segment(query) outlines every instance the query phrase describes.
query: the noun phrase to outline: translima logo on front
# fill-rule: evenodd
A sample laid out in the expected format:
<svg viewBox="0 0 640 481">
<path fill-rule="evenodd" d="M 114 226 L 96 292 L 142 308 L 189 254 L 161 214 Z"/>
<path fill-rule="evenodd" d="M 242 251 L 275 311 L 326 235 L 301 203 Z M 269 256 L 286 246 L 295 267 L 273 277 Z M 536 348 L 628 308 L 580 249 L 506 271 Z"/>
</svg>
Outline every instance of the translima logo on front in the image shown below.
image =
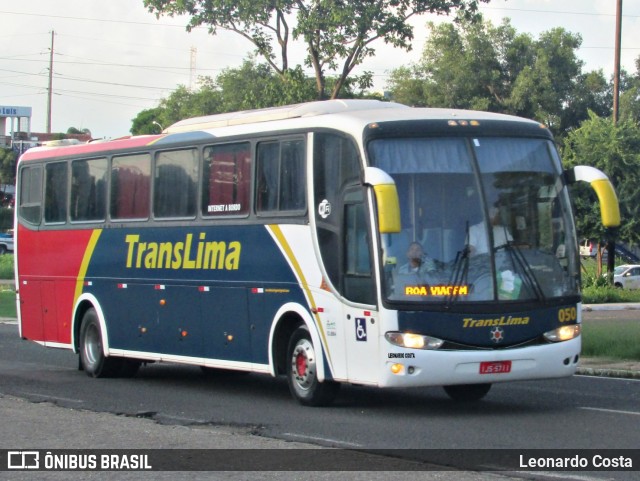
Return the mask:
<svg viewBox="0 0 640 481">
<path fill-rule="evenodd" d="M 147 269 L 175 269 L 235 270 L 239 268 L 242 244 L 237 241 L 226 242 L 222 241 L 207 241 L 205 233 L 200 233 L 198 239 L 194 243 L 193 234 L 186 234 L 184 241 L 174 242 L 144 242 L 139 234 L 130 234 L 125 237 L 125 242 L 127 246 L 126 268 Z"/>
</svg>

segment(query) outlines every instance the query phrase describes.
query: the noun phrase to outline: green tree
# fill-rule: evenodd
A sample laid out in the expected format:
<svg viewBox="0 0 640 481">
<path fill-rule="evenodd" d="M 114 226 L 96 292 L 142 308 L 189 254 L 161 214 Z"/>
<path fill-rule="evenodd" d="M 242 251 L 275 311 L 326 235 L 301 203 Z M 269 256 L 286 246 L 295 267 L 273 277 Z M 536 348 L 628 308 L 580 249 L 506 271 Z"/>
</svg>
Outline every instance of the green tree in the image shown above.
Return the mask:
<svg viewBox="0 0 640 481">
<path fill-rule="evenodd" d="M 140 112 L 137 115 L 132 121 L 132 125 L 130 132 L 134 135 L 140 135 L 157 134 L 161 132 L 163 128 L 163 124 L 159 121 L 163 118 L 163 109 L 156 107 L 155 108 L 147 109 Z"/>
<path fill-rule="evenodd" d="M 161 100 L 157 107 L 141 111 L 132 121 L 131 133 L 135 135 L 160 133 L 162 129 L 182 119 L 219 113 L 255 109 L 306 102 L 315 99 L 315 84 L 313 79 L 305 76 L 301 68 L 290 69 L 284 77 L 278 75 L 266 64 L 259 64 L 253 59 L 246 59 L 240 67 L 224 69 L 215 79 L 204 77 L 199 78 L 199 88 L 195 90 L 180 86 L 166 98 Z M 343 88 L 343 98 L 375 98 L 382 100 L 381 96 L 364 92 L 363 87 L 353 79 L 348 79 Z M 329 76 L 327 83 L 331 85 L 337 80 Z"/>
<path fill-rule="evenodd" d="M 202 76 L 199 80 L 200 88 L 193 91 L 183 85 L 179 85 L 167 98 L 162 99 L 157 107 L 141 111 L 132 121 L 130 132 L 134 135 L 147 134 L 158 134 L 164 128 L 180 120 L 187 118 L 208 115 L 215 113 L 222 112 L 222 98 L 219 90 L 211 78 Z"/>
<path fill-rule="evenodd" d="M 456 24 L 447 23 L 438 25 L 431 22 L 427 24 L 428 36 L 420 61 L 416 64 L 393 71 L 388 86 L 395 100 L 414 105 L 457 108 L 474 108 L 493 111 L 504 111 L 512 84 L 525 66 L 532 62 L 531 46 L 532 40 L 526 35 L 517 36 L 514 28 L 506 21 L 496 28 L 489 22 L 477 22 L 463 21 Z"/>
<path fill-rule="evenodd" d="M 165 99 L 161 100 L 159 107 L 162 111 L 160 122 L 164 127 L 182 119 L 210 114 L 212 112 L 220 111 L 221 101 L 220 94 L 216 87 L 212 83 L 209 78 L 201 78 L 201 85 L 198 90 L 192 91 L 185 86 L 181 85 Z"/>
<path fill-rule="evenodd" d="M 581 80 L 583 62 L 577 59 L 577 50 L 581 44 L 581 37 L 570 33 L 559 27 L 542 33 L 538 41 L 533 42 L 532 63 L 525 66 L 515 79 L 510 97 L 506 104 L 511 112 L 520 115 L 537 119 L 550 127 L 556 134 L 564 132 L 569 127 L 579 125 L 575 122 L 571 125 L 567 125 L 566 119 L 567 113 L 572 114 L 570 102 L 573 96 L 577 94 L 575 87 Z M 587 114 L 586 109 L 583 114 Z"/>
<path fill-rule="evenodd" d="M 75 135 L 86 134 L 91 135 L 91 131 L 90 130 L 86 128 L 82 129 L 79 129 L 73 126 L 68 128 L 66 133 Z"/>
<path fill-rule="evenodd" d="M 393 100 L 400 103 L 416 107 L 423 107 L 428 106 L 427 93 L 425 89 L 426 86 L 418 67 L 414 66 L 402 67 L 392 70 L 387 81 L 387 88 L 390 89 Z"/>
<path fill-rule="evenodd" d="M 171 16 L 186 15 L 190 17 L 187 30 L 206 25 L 214 36 L 220 28 L 235 32 L 255 45 L 257 54 L 264 58 L 275 72 L 284 78 L 291 68 L 289 58 L 291 40 L 301 40 L 306 48 L 306 55 L 302 62 L 297 62 L 295 68 L 303 64 L 314 68 L 316 97 L 320 99 L 338 97 L 354 68 L 362 63 L 366 58 L 376 53 L 372 45 L 377 39 L 409 51 L 413 37 L 413 28 L 408 21 L 411 17 L 426 13 L 448 14 L 455 10 L 462 16 L 471 17 L 476 14 L 479 3 L 490 0 L 404 0 L 378 1 L 356 0 L 352 1 L 314 0 L 280 0 L 276 1 L 234 0 L 143 0 L 144 5 L 157 16 L 167 15 Z M 327 71 L 336 73 L 336 79 L 328 96 Z M 372 77 L 369 73 L 360 80 L 361 85 Z"/>
<path fill-rule="evenodd" d="M 131 133 L 135 135 L 160 133 L 162 129 L 182 119 L 219 113 L 263 108 L 305 102 L 315 99 L 315 87 L 313 79 L 306 77 L 300 68 L 290 69 L 284 77 L 275 74 L 267 64 L 259 64 L 253 59 L 246 59 L 240 67 L 224 69 L 215 79 L 204 77 L 199 78 L 199 88 L 193 91 L 181 85 L 166 98 L 161 100 L 157 107 L 141 111 L 132 121 Z M 356 91 L 360 86 L 352 80 L 348 80 L 343 89 L 344 97 L 362 97 L 367 96 L 361 91 Z M 330 83 L 336 81 L 331 77 L 326 80 Z"/>
<path fill-rule="evenodd" d="M 16 154 L 12 149 L 8 149 L 0 148 L 0 233 L 9 228 L 10 228 L 13 216 L 13 212 L 7 208 L 11 203 L 12 197 L 5 192 L 5 185 L 15 185 L 17 161 Z"/>
<path fill-rule="evenodd" d="M 563 152 L 564 162 L 569 168 L 578 165 L 588 165 L 598 168 L 607 174 L 615 187 L 620 205 L 621 225 L 618 231 L 618 240 L 633 245 L 640 245 L 640 125 L 631 121 L 622 121 L 616 125 L 608 118 L 600 118 L 591 112 L 590 118 L 582 123 L 581 127 L 569 133 Z M 582 237 L 604 240 L 607 234 L 601 224 L 599 206 L 593 191 L 586 186 L 578 185 L 571 188 L 576 212 L 576 222 L 578 231 Z"/>
<path fill-rule="evenodd" d="M 635 75 L 627 77 L 623 83 L 626 84 L 623 92 L 620 97 L 619 108 L 620 120 L 628 120 L 640 125 L 640 56 L 635 60 L 636 70 Z"/>
<path fill-rule="evenodd" d="M 16 173 L 17 163 L 16 153 L 12 149 L 8 149 L 0 148 L 0 184 L 15 184 Z"/>
<path fill-rule="evenodd" d="M 289 69 L 284 76 L 277 76 L 267 64 L 259 64 L 252 60 L 245 60 L 240 68 L 230 68 L 223 70 L 214 82 L 222 97 L 221 112 L 255 109 L 304 102 L 315 99 L 315 94 L 313 81 L 305 76 L 301 68 Z"/>
<path fill-rule="evenodd" d="M 527 34 L 518 34 L 506 19 L 502 24 L 496 27 L 490 21 L 476 22 L 465 21 L 454 24 L 427 24 L 430 31 L 421 59 L 417 64 L 392 72 L 388 86 L 394 100 L 414 105 L 477 109 L 509 113 L 536 119 L 546 124 L 557 134 L 563 134 L 587 118 L 589 109 L 600 115 L 610 115 L 611 88 L 600 71 L 584 74 L 576 54 L 581 42 L 580 37 L 558 28 L 542 33 L 537 41 Z"/>
</svg>

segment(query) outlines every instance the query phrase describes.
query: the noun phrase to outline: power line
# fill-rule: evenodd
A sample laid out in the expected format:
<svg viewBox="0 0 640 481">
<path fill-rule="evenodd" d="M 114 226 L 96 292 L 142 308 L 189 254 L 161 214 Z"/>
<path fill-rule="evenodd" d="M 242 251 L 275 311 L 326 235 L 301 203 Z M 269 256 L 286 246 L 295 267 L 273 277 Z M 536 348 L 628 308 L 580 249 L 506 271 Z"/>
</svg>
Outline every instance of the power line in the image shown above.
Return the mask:
<svg viewBox="0 0 640 481">
<path fill-rule="evenodd" d="M 127 87 L 136 88 L 160 90 L 170 90 L 175 87 L 162 87 L 142 85 L 127 84 L 115 82 L 111 82 L 94 80 L 81 78 L 71 77 L 66 76 L 62 74 L 56 74 L 54 78 L 61 80 L 80 81 L 90 83 L 95 83 L 107 85 Z M 48 72 L 47 74 L 41 73 L 32 73 L 13 70 L 5 69 L 0 69 L 0 71 L 14 73 L 22 75 L 30 76 L 43 77 L 48 77 Z"/>
<path fill-rule="evenodd" d="M 551 14 L 555 15 L 559 14 L 564 15 L 574 15 L 597 16 L 601 16 L 616 17 L 615 13 L 610 14 L 608 13 L 600 13 L 586 12 L 572 11 L 550 10 L 533 9 L 519 8 L 503 7 L 485 6 L 481 6 L 479 10 L 490 10 L 513 11 L 530 13 L 534 13 Z M 626 15 L 622 15 L 623 18 L 640 18 L 640 15 L 628 15 L 624 14 Z"/>
<path fill-rule="evenodd" d="M 101 97 L 120 98 L 125 99 L 149 101 L 157 101 L 157 98 L 153 98 L 134 96 L 129 96 L 123 95 L 92 92 L 64 89 L 59 89 L 57 88 L 54 93 L 56 95 L 79 94 Z M 39 92 L 31 94 L 18 94 L 21 95 L 45 95 L 46 88 L 42 86 L 37 86 L 18 84 L 7 82 L 0 82 L 0 85 L 3 85 L 17 87 L 21 87 L 29 89 L 38 90 Z M 9 97 L 19 96 L 13 94 Z"/>
<path fill-rule="evenodd" d="M 58 74 L 55 79 L 74 81 L 107 85 L 134 88 L 148 89 L 159 90 L 169 90 L 174 87 L 160 87 L 139 85 L 119 83 L 117 82 L 111 82 L 95 80 L 79 78 L 66 76 L 64 75 Z"/>
<path fill-rule="evenodd" d="M 14 15 L 41 17 L 62 19 L 69 20 L 92 21 L 104 23 L 130 24 L 135 25 L 159 26 L 166 27 L 173 27 L 171 28 L 179 27 L 184 29 L 185 25 L 170 24 L 154 22 L 128 21 L 129 20 L 114 20 L 101 18 L 79 17 L 61 15 L 30 13 L 6 11 L 0 11 L 1 14 Z"/>
<path fill-rule="evenodd" d="M 75 90 L 61 89 L 56 89 L 56 93 L 75 94 L 92 95 L 100 97 L 118 98 L 125 99 L 138 100 L 155 101 L 159 100 L 156 98 L 152 98 L 132 96 L 113 94 L 100 93 L 80 91 Z"/>
</svg>

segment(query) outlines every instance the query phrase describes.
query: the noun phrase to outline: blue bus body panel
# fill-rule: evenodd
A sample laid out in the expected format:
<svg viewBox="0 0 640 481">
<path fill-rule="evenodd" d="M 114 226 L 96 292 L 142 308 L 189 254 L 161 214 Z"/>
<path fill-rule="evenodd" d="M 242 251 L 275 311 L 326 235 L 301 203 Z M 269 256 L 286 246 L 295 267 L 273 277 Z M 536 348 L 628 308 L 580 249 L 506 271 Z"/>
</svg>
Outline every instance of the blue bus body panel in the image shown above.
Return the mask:
<svg viewBox="0 0 640 481">
<path fill-rule="evenodd" d="M 202 226 L 167 228 L 127 228 L 102 230 L 85 275 L 83 292 L 90 292 L 99 300 L 106 321 L 110 348 L 124 350 L 267 364 L 269 331 L 276 312 L 285 302 L 297 302 L 306 306 L 304 295 L 286 259 L 264 225 L 251 226 L 211 227 Z"/>
</svg>

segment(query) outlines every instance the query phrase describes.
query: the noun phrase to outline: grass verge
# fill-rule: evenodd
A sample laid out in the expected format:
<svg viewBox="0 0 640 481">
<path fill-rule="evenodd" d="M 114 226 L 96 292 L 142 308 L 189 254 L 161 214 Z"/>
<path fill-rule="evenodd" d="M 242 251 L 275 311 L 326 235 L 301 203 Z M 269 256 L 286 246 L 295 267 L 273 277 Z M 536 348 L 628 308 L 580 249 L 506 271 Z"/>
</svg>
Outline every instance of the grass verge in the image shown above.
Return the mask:
<svg viewBox="0 0 640 481">
<path fill-rule="evenodd" d="M 14 257 L 12 254 L 0 255 L 0 279 L 14 279 Z"/>
<path fill-rule="evenodd" d="M 14 290 L 0 290 L 0 317 L 11 318 L 15 318 L 17 314 L 16 313 L 16 296 Z"/>
<path fill-rule="evenodd" d="M 582 355 L 588 357 L 595 357 L 608 358 L 618 360 L 633 360 L 640 361 L 640 312 L 637 320 L 613 319 L 605 321 L 583 322 L 582 341 Z"/>
</svg>

